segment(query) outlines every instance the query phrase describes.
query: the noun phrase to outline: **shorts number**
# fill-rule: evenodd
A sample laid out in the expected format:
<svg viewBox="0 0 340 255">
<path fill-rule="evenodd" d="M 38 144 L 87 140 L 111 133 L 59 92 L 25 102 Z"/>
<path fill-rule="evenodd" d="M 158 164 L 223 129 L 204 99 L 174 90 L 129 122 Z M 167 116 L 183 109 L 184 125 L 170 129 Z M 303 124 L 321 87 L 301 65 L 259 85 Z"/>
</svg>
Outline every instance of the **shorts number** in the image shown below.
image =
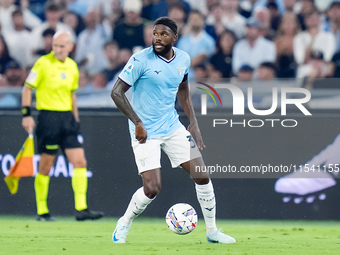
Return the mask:
<svg viewBox="0 0 340 255">
<path fill-rule="evenodd" d="M 188 135 L 187 138 L 191 145 L 191 148 L 195 148 L 196 146 L 195 140 L 193 139 L 191 135 Z"/>
</svg>

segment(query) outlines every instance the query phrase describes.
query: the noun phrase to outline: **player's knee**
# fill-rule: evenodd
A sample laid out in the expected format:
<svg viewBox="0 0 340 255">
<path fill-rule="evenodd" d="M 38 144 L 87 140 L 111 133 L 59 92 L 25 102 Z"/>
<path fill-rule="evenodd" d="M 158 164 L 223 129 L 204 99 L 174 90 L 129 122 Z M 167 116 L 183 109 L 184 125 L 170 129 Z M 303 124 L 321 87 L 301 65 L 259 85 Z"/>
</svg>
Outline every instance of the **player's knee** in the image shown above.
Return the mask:
<svg viewBox="0 0 340 255">
<path fill-rule="evenodd" d="M 161 189 L 161 183 L 157 183 L 151 184 L 152 183 L 145 185 L 144 186 L 144 192 L 147 197 L 151 199 L 152 198 L 156 197 L 159 193 Z"/>
<path fill-rule="evenodd" d="M 39 166 L 38 170 L 39 174 L 45 175 L 45 176 L 49 175 L 51 169 L 53 165 L 53 162 L 41 162 L 39 165 Z"/>
<path fill-rule="evenodd" d="M 86 168 L 87 166 L 87 162 L 85 158 L 81 158 L 77 159 L 72 162 L 71 162 L 75 169 L 76 168 Z"/>
<path fill-rule="evenodd" d="M 201 185 L 208 184 L 210 179 L 208 178 L 193 178 L 195 183 L 199 185 Z"/>
</svg>

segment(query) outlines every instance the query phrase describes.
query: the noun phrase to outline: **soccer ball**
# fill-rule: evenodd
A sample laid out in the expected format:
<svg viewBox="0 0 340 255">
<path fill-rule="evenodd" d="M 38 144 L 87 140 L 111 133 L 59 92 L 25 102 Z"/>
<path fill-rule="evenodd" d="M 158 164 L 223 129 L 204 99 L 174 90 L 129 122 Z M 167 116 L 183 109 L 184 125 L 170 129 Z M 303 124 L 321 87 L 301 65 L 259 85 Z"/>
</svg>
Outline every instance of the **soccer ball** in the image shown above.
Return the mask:
<svg viewBox="0 0 340 255">
<path fill-rule="evenodd" d="M 166 222 L 170 230 L 175 233 L 180 235 L 184 235 L 189 233 L 191 232 L 196 228 L 198 219 L 197 214 L 195 210 L 191 205 L 184 203 L 179 203 L 174 205 L 173 205 L 168 211 L 166 215 Z"/>
</svg>

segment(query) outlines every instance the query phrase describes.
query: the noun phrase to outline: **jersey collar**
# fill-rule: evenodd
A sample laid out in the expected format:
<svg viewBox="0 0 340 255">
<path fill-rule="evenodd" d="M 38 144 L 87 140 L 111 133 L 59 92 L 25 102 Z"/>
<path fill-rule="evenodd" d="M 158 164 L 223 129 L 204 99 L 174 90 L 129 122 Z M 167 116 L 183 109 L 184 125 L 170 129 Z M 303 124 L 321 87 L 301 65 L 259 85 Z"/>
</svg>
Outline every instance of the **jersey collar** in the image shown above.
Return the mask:
<svg viewBox="0 0 340 255">
<path fill-rule="evenodd" d="M 171 49 L 174 51 L 174 54 L 172 58 L 170 59 L 169 60 L 161 56 L 156 54 L 156 55 L 164 61 L 168 63 L 170 63 L 176 56 L 176 52 L 174 48 Z"/>
</svg>

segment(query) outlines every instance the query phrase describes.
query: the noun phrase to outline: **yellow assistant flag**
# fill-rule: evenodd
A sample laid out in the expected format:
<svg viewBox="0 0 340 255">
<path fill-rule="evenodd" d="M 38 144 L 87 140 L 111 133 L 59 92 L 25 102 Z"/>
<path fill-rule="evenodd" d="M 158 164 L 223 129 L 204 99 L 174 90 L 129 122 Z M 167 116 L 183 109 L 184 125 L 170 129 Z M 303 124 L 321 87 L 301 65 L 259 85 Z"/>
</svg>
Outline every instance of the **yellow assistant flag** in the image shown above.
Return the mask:
<svg viewBox="0 0 340 255">
<path fill-rule="evenodd" d="M 32 176 L 34 172 L 33 169 L 34 144 L 33 136 L 34 135 L 30 134 L 24 143 L 22 147 L 16 157 L 16 161 L 14 165 L 10 170 L 8 175 L 4 179 L 12 195 L 16 194 L 18 190 L 19 181 L 21 177 Z"/>
</svg>

